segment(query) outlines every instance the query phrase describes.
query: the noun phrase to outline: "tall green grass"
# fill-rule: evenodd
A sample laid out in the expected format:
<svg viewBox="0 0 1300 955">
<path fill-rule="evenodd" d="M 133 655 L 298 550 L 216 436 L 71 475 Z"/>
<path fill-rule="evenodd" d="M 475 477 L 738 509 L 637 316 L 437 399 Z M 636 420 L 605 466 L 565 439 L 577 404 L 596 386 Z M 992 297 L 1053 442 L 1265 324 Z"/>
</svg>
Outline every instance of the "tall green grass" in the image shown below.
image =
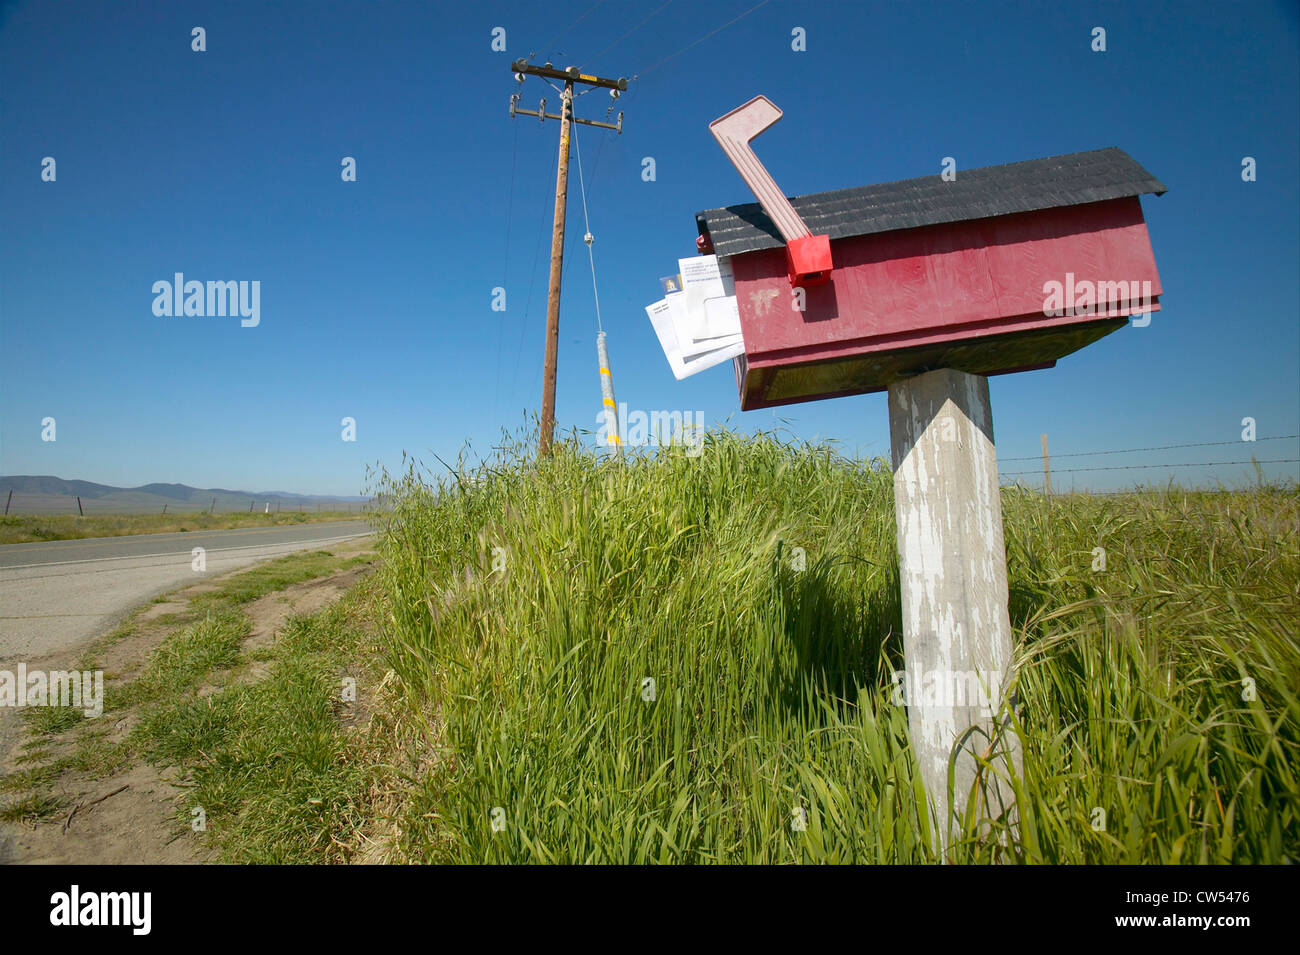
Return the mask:
<svg viewBox="0 0 1300 955">
<path fill-rule="evenodd" d="M 387 619 L 381 637 L 384 655 L 439 749 L 413 783 L 402 823 L 402 850 L 412 860 L 479 862 L 929 862 L 937 859 L 901 705 L 894 704 L 890 672 L 903 667 L 891 474 L 886 461 L 853 462 L 822 448 L 711 434 L 698 458 L 677 447 L 616 462 L 593 457 L 571 440 L 538 465 L 527 447 L 508 448 L 491 462 L 431 478 L 412 469 L 380 481 L 395 503 L 380 540 Z M 1258 862 L 1294 859 L 1300 846 L 1300 794 L 1294 769 L 1299 742 L 1300 511 L 1294 489 L 1262 488 L 1251 493 L 1147 491 L 1121 496 L 1052 498 L 1009 488 L 1003 498 L 1012 616 L 1020 664 L 1015 716 L 1025 750 L 1016 833 L 973 819 L 969 835 L 947 851 L 951 862 Z M 1106 549 L 1106 570 L 1092 570 L 1098 546 Z"/>
</svg>

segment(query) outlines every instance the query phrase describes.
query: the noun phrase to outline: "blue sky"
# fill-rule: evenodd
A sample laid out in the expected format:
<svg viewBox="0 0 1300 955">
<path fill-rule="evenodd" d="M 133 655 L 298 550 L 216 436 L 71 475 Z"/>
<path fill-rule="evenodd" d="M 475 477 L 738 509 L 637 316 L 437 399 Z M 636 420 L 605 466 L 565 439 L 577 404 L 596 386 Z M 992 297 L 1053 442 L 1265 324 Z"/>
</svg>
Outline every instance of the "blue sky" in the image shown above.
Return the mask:
<svg viewBox="0 0 1300 955">
<path fill-rule="evenodd" d="M 753 6 L 756 0 L 685 1 L 550 3 L 5 3 L 0 19 L 0 473 L 52 474 L 128 486 L 154 481 L 351 495 L 362 489 L 367 464 L 400 465 L 402 452 L 452 459 L 466 442 L 479 454 L 538 407 L 558 124 L 506 115 L 517 56 L 629 78 L 623 134 L 579 129 L 603 311 L 618 399 L 634 409 L 691 409 L 743 431 L 783 425 L 800 439 L 835 439 L 847 453 L 888 455 L 887 398 L 875 394 L 741 414 L 730 362 L 682 382 L 674 381 L 643 311 L 678 258 L 693 254 L 697 210 L 753 199 L 706 129 L 711 120 L 761 92 L 786 113 L 755 145 L 775 179 L 792 195 L 937 173 L 944 155 L 966 168 L 1117 145 L 1170 187 L 1142 200 L 1165 294 L 1149 327 L 1128 327 L 1044 371 L 990 379 L 1001 470 L 1033 469 L 1043 431 L 1055 453 L 1239 440 L 1242 417 L 1255 417 L 1259 437 L 1300 434 L 1300 35 L 1295 4 L 769 3 L 668 61 L 662 61 Z M 594 430 L 600 403 L 592 297 L 574 167 L 562 305 L 557 410 L 560 427 Z M 178 271 L 189 279 L 261 281 L 261 324 L 244 329 L 237 318 L 155 317 L 151 286 Z M 1058 466 L 1300 457 L 1292 440 L 1058 461 Z M 1140 480 L 1241 481 L 1248 467 L 1077 473 L 1074 484 L 1105 488 Z M 600 90 L 578 99 L 577 115 L 604 120 L 609 96 Z M 527 80 L 523 106 L 558 97 L 538 79 Z M 341 181 L 341 157 L 356 157 L 357 182 Z M 1241 181 L 1242 156 L 1256 157 L 1257 182 Z M 1090 50 L 1093 27 L 1107 29 L 1107 52 Z M 205 27 L 207 52 L 191 51 L 192 27 Z M 493 287 L 507 288 L 507 311 L 491 311 Z M 341 441 L 342 417 L 356 419 L 356 442 Z M 40 440 L 44 417 L 57 419 L 57 441 Z M 506 53 L 491 50 L 493 27 L 506 28 Z M 791 51 L 793 27 L 806 29 L 807 51 Z M 40 179 L 45 156 L 56 158 L 56 182 Z M 644 156 L 656 158 L 656 181 L 641 180 Z M 1265 473 L 1295 477 L 1299 465 L 1280 464 Z"/>
</svg>

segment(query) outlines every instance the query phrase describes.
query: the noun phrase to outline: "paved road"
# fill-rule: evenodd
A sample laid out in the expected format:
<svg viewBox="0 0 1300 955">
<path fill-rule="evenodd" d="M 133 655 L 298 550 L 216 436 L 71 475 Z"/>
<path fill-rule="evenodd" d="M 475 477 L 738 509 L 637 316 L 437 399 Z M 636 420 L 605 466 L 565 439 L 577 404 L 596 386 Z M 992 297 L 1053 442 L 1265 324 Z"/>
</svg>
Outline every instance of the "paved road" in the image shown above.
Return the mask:
<svg viewBox="0 0 1300 955">
<path fill-rule="evenodd" d="M 276 556 L 370 534 L 367 521 L 317 523 L 266 528 L 162 534 L 18 544 L 0 546 L 0 664 L 42 657 L 48 653 L 73 647 L 103 633 L 123 614 L 158 594 L 192 582 Z M 192 570 L 194 547 L 206 550 L 206 572 Z"/>
</svg>

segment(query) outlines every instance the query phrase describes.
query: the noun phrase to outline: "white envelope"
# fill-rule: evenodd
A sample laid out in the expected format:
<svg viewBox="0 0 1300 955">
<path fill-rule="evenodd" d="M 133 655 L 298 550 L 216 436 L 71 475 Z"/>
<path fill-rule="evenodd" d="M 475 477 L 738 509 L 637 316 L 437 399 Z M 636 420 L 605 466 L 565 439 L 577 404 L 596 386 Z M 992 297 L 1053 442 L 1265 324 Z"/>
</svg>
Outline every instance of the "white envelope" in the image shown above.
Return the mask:
<svg viewBox="0 0 1300 955">
<path fill-rule="evenodd" d="M 679 380 L 744 353 L 744 346 L 740 336 L 715 342 L 715 347 L 702 352 L 695 351 L 688 357 L 684 357 L 674 325 L 672 305 L 666 298 L 645 308 L 675 378 Z"/>
<path fill-rule="evenodd" d="M 677 345 L 678 354 L 686 361 L 695 356 L 733 343 L 736 335 L 697 338 L 695 334 L 696 324 L 691 315 L 686 291 L 664 296 L 669 306 L 669 315 Z"/>
<path fill-rule="evenodd" d="M 714 255 L 679 259 L 679 266 L 691 339 L 696 342 L 706 342 L 722 338 L 729 339 L 741 333 L 740 323 L 734 288 L 734 280 L 729 262 Z"/>
</svg>

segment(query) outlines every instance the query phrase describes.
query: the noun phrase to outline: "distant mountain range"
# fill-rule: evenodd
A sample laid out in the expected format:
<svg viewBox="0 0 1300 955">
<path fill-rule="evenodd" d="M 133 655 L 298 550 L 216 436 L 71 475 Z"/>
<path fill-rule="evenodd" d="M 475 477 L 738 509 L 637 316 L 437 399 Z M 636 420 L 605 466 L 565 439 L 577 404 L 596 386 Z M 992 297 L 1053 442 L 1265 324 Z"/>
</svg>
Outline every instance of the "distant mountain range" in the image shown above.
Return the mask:
<svg viewBox="0 0 1300 955">
<path fill-rule="evenodd" d="M 10 513 L 77 512 L 76 498 L 80 496 L 84 511 L 99 513 L 139 513 L 168 508 L 173 511 L 205 511 L 215 506 L 216 511 L 264 510 L 269 502 L 271 510 L 316 510 L 353 509 L 370 499 L 364 496 L 340 496 L 306 495 L 280 491 L 249 491 L 212 488 L 195 488 L 184 484 L 154 483 L 132 488 L 122 488 L 81 480 L 67 480 L 53 476 L 14 475 L 0 477 L 0 502 L 9 499 L 9 491 L 13 493 Z"/>
</svg>

